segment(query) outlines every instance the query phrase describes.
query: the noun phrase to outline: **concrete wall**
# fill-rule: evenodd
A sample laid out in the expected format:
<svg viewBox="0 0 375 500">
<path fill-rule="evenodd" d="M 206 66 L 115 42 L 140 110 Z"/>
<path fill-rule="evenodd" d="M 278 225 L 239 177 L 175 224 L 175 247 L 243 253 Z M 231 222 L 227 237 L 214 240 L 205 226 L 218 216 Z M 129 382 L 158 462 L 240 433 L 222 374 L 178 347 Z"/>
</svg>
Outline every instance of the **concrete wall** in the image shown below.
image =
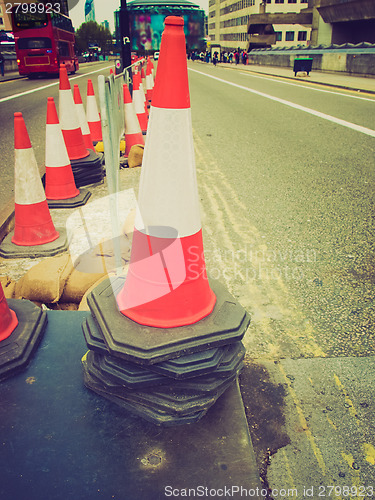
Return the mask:
<svg viewBox="0 0 375 500">
<path fill-rule="evenodd" d="M 313 58 L 313 63 L 312 70 L 331 72 L 338 72 L 370 76 L 375 76 L 375 53 L 367 54 L 360 54 L 338 53 L 330 52 L 328 53 L 312 53 L 308 56 Z M 249 52 L 249 64 L 263 65 L 293 68 L 294 60 L 299 55 L 294 53 L 279 53 Z M 306 54 L 302 55 L 299 57 L 306 57 Z"/>
</svg>

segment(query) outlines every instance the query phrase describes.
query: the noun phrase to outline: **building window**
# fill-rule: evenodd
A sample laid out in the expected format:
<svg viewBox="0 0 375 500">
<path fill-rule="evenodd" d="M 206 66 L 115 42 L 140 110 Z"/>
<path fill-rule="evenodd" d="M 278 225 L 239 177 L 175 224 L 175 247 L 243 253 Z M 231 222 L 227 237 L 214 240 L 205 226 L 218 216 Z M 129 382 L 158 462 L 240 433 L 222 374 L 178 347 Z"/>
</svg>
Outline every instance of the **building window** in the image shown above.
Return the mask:
<svg viewBox="0 0 375 500">
<path fill-rule="evenodd" d="M 296 4 L 297 2 L 297 0 L 288 0 L 288 3 L 291 4 Z"/>
<path fill-rule="evenodd" d="M 284 2 L 284 0 L 275 0 L 275 3 L 278 4 L 283 4 Z"/>
<path fill-rule="evenodd" d="M 294 41 L 294 31 L 287 31 L 286 34 L 285 40 L 288 41 Z"/>
<path fill-rule="evenodd" d="M 282 33 L 281 31 L 277 31 L 276 33 L 275 31 L 276 37 L 276 42 L 278 41 L 282 41 Z"/>
<path fill-rule="evenodd" d="M 266 3 L 270 4 L 271 2 L 271 0 L 266 0 Z"/>
<path fill-rule="evenodd" d="M 301 0 L 301 3 L 308 3 L 308 0 Z"/>
<path fill-rule="evenodd" d="M 298 41 L 306 41 L 307 39 L 307 32 L 305 31 L 299 31 L 298 34 Z"/>
</svg>

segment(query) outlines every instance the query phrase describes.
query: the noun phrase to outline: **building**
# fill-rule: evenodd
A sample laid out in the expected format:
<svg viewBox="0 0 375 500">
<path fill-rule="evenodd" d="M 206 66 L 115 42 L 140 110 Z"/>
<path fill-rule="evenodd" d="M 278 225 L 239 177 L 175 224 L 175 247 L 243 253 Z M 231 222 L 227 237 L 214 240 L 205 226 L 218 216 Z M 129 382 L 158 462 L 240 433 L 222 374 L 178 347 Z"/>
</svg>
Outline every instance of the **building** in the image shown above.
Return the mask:
<svg viewBox="0 0 375 500">
<path fill-rule="evenodd" d="M 208 34 L 212 44 L 217 44 L 221 46 L 221 50 L 232 51 L 236 49 L 245 50 L 267 47 L 285 47 L 323 44 L 327 45 L 344 43 L 375 42 L 375 0 L 209 0 L 208 29 Z"/>
<path fill-rule="evenodd" d="M 94 0 L 86 0 L 85 3 L 84 9 L 85 15 L 85 22 L 94 21 L 96 21 L 95 15 L 95 11 Z"/>
<path fill-rule="evenodd" d="M 11 14 L 7 13 L 6 1 L 2 0 L 0 0 L 0 30 L 3 31 L 12 31 L 12 27 L 10 15 Z"/>
<path fill-rule="evenodd" d="M 194 50 L 205 50 L 206 42 L 204 28 L 204 24 L 205 14 L 203 9 L 188 0 L 135 0 L 127 4 L 127 9 L 129 18 L 131 51 L 141 54 L 145 54 L 160 50 L 161 37 L 164 27 L 164 21 L 165 17 L 173 15 L 183 17 L 185 21 L 184 27 L 187 47 L 187 51 Z M 119 45 L 120 39 L 119 19 L 120 11 L 115 11 L 115 18 L 116 40 Z"/>
<path fill-rule="evenodd" d="M 105 28 L 109 30 L 110 30 L 110 26 L 108 20 L 104 20 L 106 21 L 101 22 L 101 25 Z"/>
</svg>

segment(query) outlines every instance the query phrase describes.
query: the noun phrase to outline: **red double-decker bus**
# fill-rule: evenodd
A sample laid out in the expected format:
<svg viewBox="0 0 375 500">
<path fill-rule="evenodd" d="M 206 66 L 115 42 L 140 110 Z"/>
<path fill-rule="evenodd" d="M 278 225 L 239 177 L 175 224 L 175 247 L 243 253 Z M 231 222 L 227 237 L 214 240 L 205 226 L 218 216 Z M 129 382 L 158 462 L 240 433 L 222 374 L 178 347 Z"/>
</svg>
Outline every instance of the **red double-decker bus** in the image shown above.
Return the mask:
<svg viewBox="0 0 375 500">
<path fill-rule="evenodd" d="M 66 65 L 68 73 L 75 73 L 79 67 L 78 58 L 75 52 L 75 38 L 74 29 L 70 18 L 56 11 L 45 9 L 41 12 L 34 12 L 18 10 L 12 8 L 12 17 L 13 31 L 15 38 L 15 43 L 18 67 L 20 75 L 24 75 L 32 78 L 40 75 L 53 74 L 57 75 L 59 71 L 59 67 L 62 63 Z"/>
</svg>

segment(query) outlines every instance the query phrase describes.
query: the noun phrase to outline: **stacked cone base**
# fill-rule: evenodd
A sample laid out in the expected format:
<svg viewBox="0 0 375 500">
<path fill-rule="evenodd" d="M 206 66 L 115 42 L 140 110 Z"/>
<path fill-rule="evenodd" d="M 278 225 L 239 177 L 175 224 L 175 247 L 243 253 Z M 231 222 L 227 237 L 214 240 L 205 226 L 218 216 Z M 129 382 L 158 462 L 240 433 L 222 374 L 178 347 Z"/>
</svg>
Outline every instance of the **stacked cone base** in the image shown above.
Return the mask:
<svg viewBox="0 0 375 500">
<path fill-rule="evenodd" d="M 90 150 L 90 154 L 85 158 L 77 160 L 71 160 L 71 165 L 75 183 L 78 188 L 84 186 L 97 183 L 102 182 L 103 178 L 103 169 L 102 164 L 101 157 L 97 155 L 94 151 Z"/>
<path fill-rule="evenodd" d="M 224 392 L 236 379 L 243 365 L 245 350 L 241 342 L 250 322 L 248 314 L 218 282 L 210 282 L 217 297 L 216 305 L 212 314 L 193 325 L 168 329 L 144 327 L 122 315 L 118 310 L 113 290 L 120 291 L 124 283 L 122 277 L 102 282 L 88 295 L 88 303 L 91 313 L 83 322 L 82 328 L 89 351 L 82 360 L 85 386 L 127 410 L 157 425 L 170 426 L 196 422 L 202 418 Z"/>
<path fill-rule="evenodd" d="M 47 314 L 31 302 L 26 300 L 22 300 L 8 299 L 8 304 L 10 309 L 15 312 L 19 323 L 10 336 L 6 339 L 0 342 L 0 381 L 13 375 L 25 369 L 30 362 L 35 352 L 44 333 L 47 322 Z"/>
<path fill-rule="evenodd" d="M 90 191 L 86 189 L 80 189 L 78 195 L 74 197 L 70 198 L 57 200 L 47 199 L 48 207 L 53 209 L 64 208 L 75 208 L 86 204 L 91 195 Z"/>
<path fill-rule="evenodd" d="M 67 250 L 68 248 L 68 242 L 66 228 L 55 228 L 59 234 L 58 238 L 51 242 L 39 245 L 22 246 L 14 244 L 12 241 L 14 234 L 13 230 L 3 241 L 0 246 L 0 256 L 4 258 L 28 258 L 49 257 L 57 255 Z"/>
</svg>

